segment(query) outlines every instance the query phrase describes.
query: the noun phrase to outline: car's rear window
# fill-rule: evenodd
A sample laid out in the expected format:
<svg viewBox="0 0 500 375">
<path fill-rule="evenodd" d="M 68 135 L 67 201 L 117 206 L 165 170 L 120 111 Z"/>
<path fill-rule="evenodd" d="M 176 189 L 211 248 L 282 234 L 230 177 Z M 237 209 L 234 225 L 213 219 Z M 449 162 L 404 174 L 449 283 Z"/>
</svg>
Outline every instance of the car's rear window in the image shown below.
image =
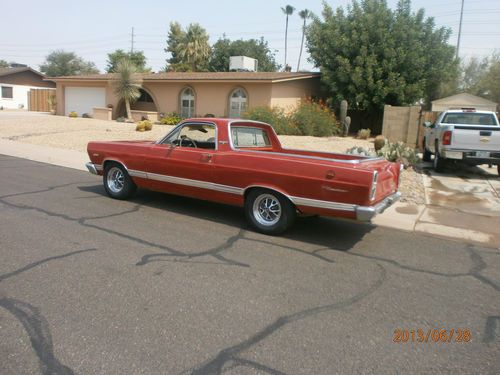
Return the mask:
<svg viewBox="0 0 500 375">
<path fill-rule="evenodd" d="M 456 124 L 479 125 L 497 125 L 497 122 L 495 120 L 494 115 L 490 114 L 472 113 L 446 113 L 441 123 L 448 124 Z"/>
<path fill-rule="evenodd" d="M 271 143 L 268 136 L 266 131 L 260 128 L 248 127 L 233 126 L 231 129 L 231 133 L 233 146 L 238 148 L 245 147 L 270 147 Z"/>
</svg>

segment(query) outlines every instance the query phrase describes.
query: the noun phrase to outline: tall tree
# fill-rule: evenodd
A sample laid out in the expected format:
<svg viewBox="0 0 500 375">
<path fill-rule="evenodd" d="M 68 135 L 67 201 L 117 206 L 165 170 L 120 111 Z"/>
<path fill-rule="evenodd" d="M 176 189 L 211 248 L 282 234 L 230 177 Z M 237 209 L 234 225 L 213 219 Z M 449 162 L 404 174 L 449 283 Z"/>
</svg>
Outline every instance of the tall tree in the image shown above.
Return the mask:
<svg viewBox="0 0 500 375">
<path fill-rule="evenodd" d="M 288 30 L 289 16 L 291 16 L 295 10 L 294 6 L 288 5 L 287 6 L 283 8 L 284 7 L 281 8 L 282 12 L 286 15 L 286 19 L 285 38 L 285 53 L 284 66 L 286 70 L 287 68 L 287 38 Z"/>
<path fill-rule="evenodd" d="M 467 62 L 462 64 L 461 70 L 461 77 L 459 87 L 461 91 L 480 96 L 498 103 L 500 102 L 500 53 L 495 53 L 490 56 L 482 58 L 472 57 Z"/>
<path fill-rule="evenodd" d="M 140 96 L 140 90 L 142 82 L 141 78 L 137 74 L 136 66 L 128 59 L 123 59 L 118 62 L 116 72 L 117 76 L 113 83 L 114 92 L 118 98 L 124 100 L 128 119 L 132 119 L 131 113 L 130 104 L 136 101 Z"/>
<path fill-rule="evenodd" d="M 72 52 L 66 52 L 63 50 L 57 50 L 52 52 L 47 56 L 45 62 L 40 67 L 40 71 L 50 77 L 92 74 L 99 73 L 99 71 L 93 62 L 85 61 Z"/>
<path fill-rule="evenodd" d="M 380 111 L 385 104 L 398 105 L 412 104 L 422 99 L 429 101 L 438 97 L 443 83 L 448 81 L 452 75 L 456 73 L 457 62 L 454 56 L 455 49 L 447 43 L 450 33 L 449 29 L 436 27 L 432 18 L 425 18 L 423 9 L 415 13 L 411 11 L 411 2 L 407 0 L 400 0 L 395 11 L 390 10 L 384 0 L 363 0 L 360 4 L 356 0 L 345 10 L 341 7 L 334 10 L 325 3 L 322 15 L 323 19 L 313 16 L 313 21 L 307 31 L 307 43 L 310 54 L 316 66 L 321 68 L 324 81 L 336 101 L 347 99 L 351 108 L 372 111 Z"/>
<path fill-rule="evenodd" d="M 146 67 L 146 58 L 143 51 L 126 52 L 121 49 L 118 49 L 113 52 L 108 54 L 108 57 L 106 71 L 108 73 L 113 73 L 117 71 L 118 62 L 124 59 L 130 60 L 135 67 L 138 72 L 148 72 L 152 69 Z"/>
<path fill-rule="evenodd" d="M 216 42 L 212 47 L 212 52 L 209 64 L 209 71 L 229 71 L 230 56 L 245 56 L 257 59 L 258 61 L 258 71 L 276 71 L 280 69 L 280 66 L 276 63 L 274 54 L 272 52 L 269 48 L 268 43 L 262 38 L 259 40 L 254 39 L 244 40 L 238 40 L 232 41 L 225 37 L 223 37 Z"/>
<path fill-rule="evenodd" d="M 7 68 L 9 67 L 9 63 L 7 61 L 0 59 L 0 68 Z"/>
<path fill-rule="evenodd" d="M 303 9 L 305 10 L 299 11 L 299 15 L 303 20 L 302 35 L 300 51 L 297 66 L 297 71 L 299 71 L 299 70 L 304 43 L 306 28 L 306 23 L 307 19 L 311 16 L 311 12 L 307 9 Z"/>
<path fill-rule="evenodd" d="M 211 50 L 208 42 L 209 36 L 205 29 L 201 27 L 198 23 L 190 24 L 185 32 L 178 23 L 171 23 L 170 28 L 169 37 L 167 41 L 167 47 L 165 51 L 171 53 L 171 58 L 167 60 L 168 63 L 167 70 L 178 71 L 203 71 L 207 70 Z"/>
</svg>

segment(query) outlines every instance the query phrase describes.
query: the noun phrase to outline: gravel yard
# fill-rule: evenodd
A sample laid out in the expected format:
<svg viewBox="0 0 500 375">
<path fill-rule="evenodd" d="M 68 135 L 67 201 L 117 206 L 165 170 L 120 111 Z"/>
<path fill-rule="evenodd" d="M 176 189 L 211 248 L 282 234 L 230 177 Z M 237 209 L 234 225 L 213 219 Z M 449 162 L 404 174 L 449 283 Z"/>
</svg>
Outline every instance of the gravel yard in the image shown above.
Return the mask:
<svg viewBox="0 0 500 375">
<path fill-rule="evenodd" d="M 152 131 L 146 132 L 135 132 L 135 124 L 122 123 L 92 119 L 76 118 L 70 118 L 61 116 L 37 115 L 28 117 L 22 116 L 0 116 L 0 138 L 27 143 L 86 152 L 87 142 L 97 140 L 155 140 L 160 138 L 170 130 L 173 126 L 161 125 L 154 125 Z M 334 152 L 343 152 L 354 146 L 360 146 L 366 148 L 373 148 L 373 140 L 362 140 L 353 138 L 329 137 L 324 138 L 305 136 L 279 136 L 280 140 L 285 147 L 292 148 Z M 404 171 L 400 189 L 403 195 L 402 201 L 415 204 L 425 204 L 422 175 L 410 168 Z"/>
</svg>

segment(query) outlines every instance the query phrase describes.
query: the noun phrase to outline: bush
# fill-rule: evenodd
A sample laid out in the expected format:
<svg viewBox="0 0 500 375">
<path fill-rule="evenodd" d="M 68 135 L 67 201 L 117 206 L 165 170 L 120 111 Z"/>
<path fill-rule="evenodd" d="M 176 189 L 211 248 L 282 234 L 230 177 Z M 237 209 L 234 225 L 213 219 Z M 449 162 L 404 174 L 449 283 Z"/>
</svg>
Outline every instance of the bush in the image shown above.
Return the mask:
<svg viewBox="0 0 500 375">
<path fill-rule="evenodd" d="M 78 115 L 75 111 L 71 111 L 71 113 L 70 111 L 68 115 L 70 118 L 74 118 L 78 117 Z"/>
<path fill-rule="evenodd" d="M 118 122 L 125 122 L 125 118 L 123 117 L 119 117 L 115 120 Z"/>
<path fill-rule="evenodd" d="M 92 118 L 92 116 L 87 113 L 83 113 L 82 116 L 82 118 Z"/>
<path fill-rule="evenodd" d="M 357 134 L 357 138 L 362 139 L 367 139 L 369 138 L 371 134 L 371 130 L 369 129 L 360 129 Z"/>
<path fill-rule="evenodd" d="M 148 120 L 141 120 L 143 121 L 139 121 L 136 126 L 136 131 L 140 131 L 140 132 L 153 130 L 152 129 L 152 125 L 153 126 L 152 122 Z"/>
<path fill-rule="evenodd" d="M 168 113 L 163 115 L 160 120 L 160 123 L 166 125 L 174 125 L 178 124 L 181 120 L 181 118 L 177 113 L 173 112 L 172 113 Z"/>
<path fill-rule="evenodd" d="M 379 150 L 377 152 L 378 155 L 383 157 L 392 162 L 401 162 L 406 169 L 409 166 L 414 166 L 420 161 L 414 149 L 406 146 L 403 142 L 391 143 L 386 140 L 384 146 Z"/>
<path fill-rule="evenodd" d="M 299 129 L 302 135 L 318 136 L 319 137 L 337 135 L 341 134 L 342 130 L 338 125 L 333 113 L 323 102 L 316 102 L 309 100 L 303 100 L 291 116 L 292 120 Z"/>
<path fill-rule="evenodd" d="M 374 147 L 376 151 L 380 150 L 385 144 L 385 138 L 383 135 L 379 135 L 375 137 L 374 143 Z"/>
<path fill-rule="evenodd" d="M 264 122 L 272 125 L 275 130 L 277 134 L 284 135 L 300 135 L 301 133 L 297 127 L 284 112 L 284 110 L 280 108 L 276 107 L 272 108 L 264 106 L 258 106 L 250 109 L 242 115 L 242 118 L 257 121 Z"/>
</svg>

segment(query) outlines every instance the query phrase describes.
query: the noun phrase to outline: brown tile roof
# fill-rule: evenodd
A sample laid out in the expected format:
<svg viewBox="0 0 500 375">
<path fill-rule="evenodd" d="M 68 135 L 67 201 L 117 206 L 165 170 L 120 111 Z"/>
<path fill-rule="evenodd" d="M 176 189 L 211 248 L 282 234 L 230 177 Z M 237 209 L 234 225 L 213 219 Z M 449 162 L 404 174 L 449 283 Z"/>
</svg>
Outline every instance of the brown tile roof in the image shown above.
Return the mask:
<svg viewBox="0 0 500 375">
<path fill-rule="evenodd" d="M 0 76 L 4 76 L 18 73 L 26 71 L 30 71 L 42 77 L 42 78 L 46 78 L 46 76 L 42 73 L 35 70 L 29 67 L 24 67 L 12 68 L 8 67 L 10 68 L 0 68 Z"/>
<path fill-rule="evenodd" d="M 161 73 L 141 73 L 143 81 L 268 81 L 295 80 L 315 77 L 319 77 L 321 73 L 313 72 L 300 72 L 296 73 L 284 72 L 165 72 Z M 58 77 L 49 78 L 54 81 L 61 80 L 109 80 L 115 78 L 116 74 L 95 74 L 91 75 L 68 76 Z"/>
</svg>

